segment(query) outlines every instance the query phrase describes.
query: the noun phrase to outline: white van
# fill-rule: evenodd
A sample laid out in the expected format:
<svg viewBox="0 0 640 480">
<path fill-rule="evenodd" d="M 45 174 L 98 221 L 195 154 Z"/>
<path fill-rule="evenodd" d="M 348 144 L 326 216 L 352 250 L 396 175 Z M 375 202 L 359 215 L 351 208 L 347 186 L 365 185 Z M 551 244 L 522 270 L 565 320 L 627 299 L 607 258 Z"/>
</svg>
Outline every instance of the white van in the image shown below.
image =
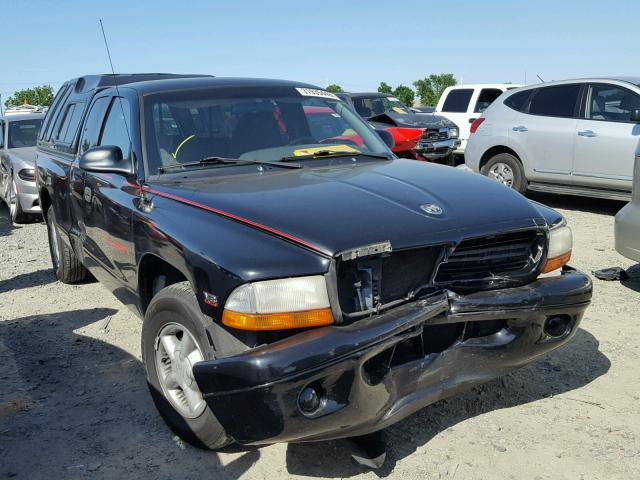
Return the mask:
<svg viewBox="0 0 640 480">
<path fill-rule="evenodd" d="M 464 154 L 467 141 L 470 135 L 470 126 L 484 111 L 487 107 L 505 91 L 522 86 L 515 84 L 476 84 L 458 85 L 446 88 L 441 96 L 437 105 L 434 113 L 444 116 L 459 126 L 459 136 L 461 143 L 455 153 L 458 154 Z"/>
</svg>

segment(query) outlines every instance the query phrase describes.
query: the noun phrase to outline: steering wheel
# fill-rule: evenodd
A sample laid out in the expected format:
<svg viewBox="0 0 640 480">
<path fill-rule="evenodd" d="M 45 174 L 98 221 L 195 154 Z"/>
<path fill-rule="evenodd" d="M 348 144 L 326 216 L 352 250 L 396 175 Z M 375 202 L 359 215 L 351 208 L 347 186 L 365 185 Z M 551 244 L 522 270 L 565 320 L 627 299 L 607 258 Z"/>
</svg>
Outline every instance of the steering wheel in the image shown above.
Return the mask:
<svg viewBox="0 0 640 480">
<path fill-rule="evenodd" d="M 312 137 L 300 137 L 289 142 L 288 145 L 294 145 L 313 144 L 317 144 L 318 140 Z"/>
</svg>

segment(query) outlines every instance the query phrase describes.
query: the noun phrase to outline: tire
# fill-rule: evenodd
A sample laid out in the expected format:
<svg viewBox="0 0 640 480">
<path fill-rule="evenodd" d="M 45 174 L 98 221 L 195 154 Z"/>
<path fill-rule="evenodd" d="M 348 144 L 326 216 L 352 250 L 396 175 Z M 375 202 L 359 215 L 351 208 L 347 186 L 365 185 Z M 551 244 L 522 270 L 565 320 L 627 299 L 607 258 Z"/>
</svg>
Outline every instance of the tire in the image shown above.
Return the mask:
<svg viewBox="0 0 640 480">
<path fill-rule="evenodd" d="M 147 383 L 154 403 L 162 417 L 174 433 L 187 442 L 195 446 L 214 450 L 224 447 L 232 441 L 207 404 L 203 400 L 192 374 L 191 361 L 185 357 L 184 351 L 186 347 L 190 357 L 198 350 L 195 361 L 214 359 L 214 349 L 209 340 L 206 329 L 211 320 L 202 313 L 189 282 L 182 282 L 165 287 L 154 296 L 147 309 L 142 327 L 142 356 L 147 378 Z M 173 345 L 172 353 L 165 346 L 165 337 L 169 338 L 168 343 Z M 197 403 L 186 401 L 190 396 L 197 399 Z M 190 342 L 185 341 L 186 335 L 190 335 Z M 186 343 L 192 346 L 185 347 Z M 195 393 L 201 396 L 196 398 Z"/>
<path fill-rule="evenodd" d="M 12 176 L 9 180 L 7 188 L 8 192 L 7 197 L 7 203 L 9 210 L 9 217 L 12 222 L 16 224 L 22 224 L 30 222 L 31 216 L 28 214 L 23 212 L 23 211 L 18 198 L 17 197 L 15 181 Z"/>
<path fill-rule="evenodd" d="M 55 213 L 52 206 L 50 206 L 47 213 L 46 220 L 48 233 L 49 247 L 52 261 L 52 265 L 56 278 L 63 283 L 68 284 L 72 284 L 82 281 L 87 276 L 87 271 L 73 251 L 64 244 L 59 237 L 56 227 Z"/>
<path fill-rule="evenodd" d="M 527 180 L 521 163 L 518 158 L 511 154 L 507 153 L 500 153 L 490 158 L 482 168 L 481 173 L 487 177 L 492 178 L 509 187 L 521 193 L 525 192 L 527 188 Z"/>
</svg>

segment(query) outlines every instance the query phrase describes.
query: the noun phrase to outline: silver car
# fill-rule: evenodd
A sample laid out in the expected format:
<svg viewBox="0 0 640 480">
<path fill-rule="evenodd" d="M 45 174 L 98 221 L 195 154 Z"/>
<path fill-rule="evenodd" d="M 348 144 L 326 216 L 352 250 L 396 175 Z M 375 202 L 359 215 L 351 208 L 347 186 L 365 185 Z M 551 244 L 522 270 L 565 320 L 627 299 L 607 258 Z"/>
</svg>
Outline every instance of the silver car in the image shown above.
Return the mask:
<svg viewBox="0 0 640 480">
<path fill-rule="evenodd" d="M 529 190 L 607 198 L 628 201 L 631 196 L 633 157 L 640 135 L 640 78 L 594 78 L 578 80 L 570 80 L 529 86 L 506 92 L 493 102 L 471 126 L 471 132 L 465 153 L 465 161 L 470 168 L 521 192 Z"/>
<path fill-rule="evenodd" d="M 24 223 L 41 212 L 35 180 L 34 166 L 36 154 L 36 146 L 37 136 L 44 118 L 44 113 L 14 113 L 0 118 L 0 199 L 7 203 L 11 220 L 15 223 Z"/>
<path fill-rule="evenodd" d="M 630 259 L 640 262 L 640 144 L 636 152 L 634 169 L 633 192 L 632 200 L 616 215 L 615 222 L 615 246 L 617 251 L 622 255 Z"/>
</svg>

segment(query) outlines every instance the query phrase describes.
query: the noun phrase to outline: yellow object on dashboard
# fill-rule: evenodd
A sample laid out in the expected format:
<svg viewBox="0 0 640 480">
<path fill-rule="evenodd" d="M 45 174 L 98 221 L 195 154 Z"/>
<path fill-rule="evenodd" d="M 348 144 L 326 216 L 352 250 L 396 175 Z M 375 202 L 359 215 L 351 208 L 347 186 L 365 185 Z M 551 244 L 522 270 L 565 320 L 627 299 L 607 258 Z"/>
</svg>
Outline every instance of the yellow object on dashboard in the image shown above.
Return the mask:
<svg viewBox="0 0 640 480">
<path fill-rule="evenodd" d="M 406 111 L 399 107 L 392 107 L 392 110 L 396 112 L 397 113 L 402 114 L 406 114 Z"/>
<path fill-rule="evenodd" d="M 301 156 L 312 155 L 318 152 L 326 151 L 328 150 L 338 152 L 342 152 L 357 153 L 360 151 L 353 147 L 346 145 L 328 145 L 320 147 L 314 147 L 294 150 L 293 155 L 296 156 Z"/>
</svg>

